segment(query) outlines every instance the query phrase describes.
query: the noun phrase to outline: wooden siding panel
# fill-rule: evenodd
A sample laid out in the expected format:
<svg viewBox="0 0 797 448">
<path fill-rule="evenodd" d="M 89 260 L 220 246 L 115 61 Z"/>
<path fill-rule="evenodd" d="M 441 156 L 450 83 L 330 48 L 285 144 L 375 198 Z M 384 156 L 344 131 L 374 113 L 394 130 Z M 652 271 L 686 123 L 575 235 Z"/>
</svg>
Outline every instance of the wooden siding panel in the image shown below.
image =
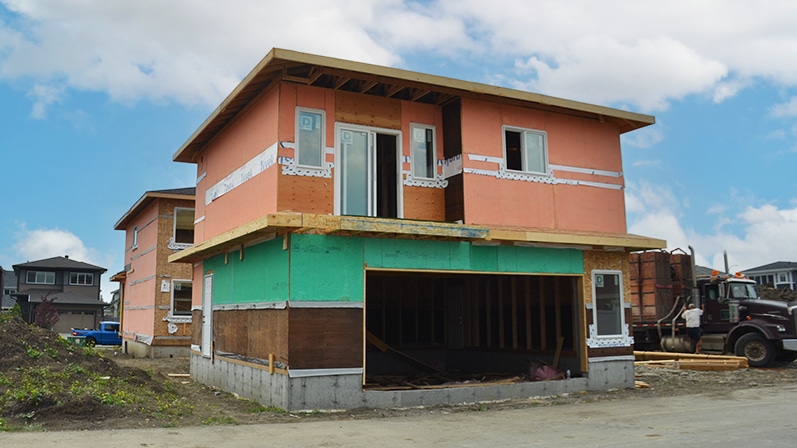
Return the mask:
<svg viewBox="0 0 797 448">
<path fill-rule="evenodd" d="M 418 220 L 446 221 L 445 210 L 445 190 L 436 188 L 414 187 L 404 187 L 404 218 Z"/>
<path fill-rule="evenodd" d="M 295 308 L 290 310 L 290 326 L 289 330 L 290 346 L 290 360 L 289 367 L 293 369 L 353 368 L 361 368 L 363 355 L 363 312 L 362 308 L 342 309 L 320 308 Z"/>
</svg>

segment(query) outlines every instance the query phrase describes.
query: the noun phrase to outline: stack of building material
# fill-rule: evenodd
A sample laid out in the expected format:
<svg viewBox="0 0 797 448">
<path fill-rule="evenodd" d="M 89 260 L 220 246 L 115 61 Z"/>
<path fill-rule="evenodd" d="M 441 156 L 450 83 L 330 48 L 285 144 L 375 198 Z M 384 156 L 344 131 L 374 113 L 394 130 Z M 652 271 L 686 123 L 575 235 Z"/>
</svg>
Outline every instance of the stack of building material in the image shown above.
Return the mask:
<svg viewBox="0 0 797 448">
<path fill-rule="evenodd" d="M 637 322 L 655 321 L 669 313 L 673 306 L 674 301 L 673 294 L 673 287 L 670 262 L 670 253 L 656 251 L 652 252 L 630 253 L 630 268 L 631 276 L 630 283 L 633 320 Z"/>
<path fill-rule="evenodd" d="M 664 367 L 685 370 L 735 370 L 749 367 L 747 358 L 735 356 L 681 353 L 663 352 L 656 352 L 634 351 L 636 366 L 657 367 Z"/>
</svg>

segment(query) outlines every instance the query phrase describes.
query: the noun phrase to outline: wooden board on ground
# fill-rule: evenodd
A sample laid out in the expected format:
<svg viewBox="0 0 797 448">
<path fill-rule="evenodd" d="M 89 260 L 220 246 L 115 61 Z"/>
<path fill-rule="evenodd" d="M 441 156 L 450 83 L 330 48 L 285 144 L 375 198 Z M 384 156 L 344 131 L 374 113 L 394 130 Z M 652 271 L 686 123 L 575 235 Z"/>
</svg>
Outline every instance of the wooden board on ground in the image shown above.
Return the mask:
<svg viewBox="0 0 797 448">
<path fill-rule="evenodd" d="M 698 354 L 684 353 L 662 352 L 638 351 L 634 351 L 635 360 L 638 361 L 675 360 L 702 360 L 710 362 L 715 361 L 734 361 L 738 363 L 739 368 L 748 368 L 749 364 L 747 358 L 743 357 L 727 355 L 720 355 Z"/>
</svg>

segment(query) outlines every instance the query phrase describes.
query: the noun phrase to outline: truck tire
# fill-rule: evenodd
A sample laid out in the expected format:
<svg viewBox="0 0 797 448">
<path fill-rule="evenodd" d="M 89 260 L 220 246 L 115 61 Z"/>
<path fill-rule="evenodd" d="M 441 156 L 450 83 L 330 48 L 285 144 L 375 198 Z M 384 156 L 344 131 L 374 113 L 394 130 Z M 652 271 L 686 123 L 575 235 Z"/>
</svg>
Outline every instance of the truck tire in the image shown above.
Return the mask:
<svg viewBox="0 0 797 448">
<path fill-rule="evenodd" d="M 92 337 L 87 337 L 85 343 L 86 346 L 88 347 L 92 347 L 96 346 L 96 340 Z"/>
<path fill-rule="evenodd" d="M 764 367 L 770 365 L 774 359 L 776 350 L 773 343 L 757 333 L 748 333 L 739 338 L 735 346 L 735 355 L 742 356 L 747 358 L 750 366 L 757 367 Z"/>
</svg>

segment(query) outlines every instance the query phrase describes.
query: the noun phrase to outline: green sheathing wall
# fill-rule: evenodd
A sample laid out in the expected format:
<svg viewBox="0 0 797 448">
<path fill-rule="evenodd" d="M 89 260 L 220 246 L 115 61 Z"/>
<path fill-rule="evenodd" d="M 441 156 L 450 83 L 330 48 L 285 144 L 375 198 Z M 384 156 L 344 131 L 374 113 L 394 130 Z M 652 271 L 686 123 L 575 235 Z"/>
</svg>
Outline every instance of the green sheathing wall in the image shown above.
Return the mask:
<svg viewBox="0 0 797 448">
<path fill-rule="evenodd" d="M 578 250 L 537 248 L 506 246 L 473 246 L 467 242 L 455 242 L 346 237 L 293 234 L 291 238 L 290 301 L 329 301 L 362 302 L 364 292 L 364 268 L 452 271 L 581 275 L 584 271 L 583 253 Z"/>
<path fill-rule="evenodd" d="M 214 256 L 204 261 L 204 272 L 213 271 L 213 305 L 247 303 L 274 302 L 288 300 L 288 251 L 283 249 L 283 238 L 277 239 L 260 244 L 244 248 L 244 259 L 240 260 L 240 251 L 230 251 L 226 265 L 224 255 Z"/>
</svg>

